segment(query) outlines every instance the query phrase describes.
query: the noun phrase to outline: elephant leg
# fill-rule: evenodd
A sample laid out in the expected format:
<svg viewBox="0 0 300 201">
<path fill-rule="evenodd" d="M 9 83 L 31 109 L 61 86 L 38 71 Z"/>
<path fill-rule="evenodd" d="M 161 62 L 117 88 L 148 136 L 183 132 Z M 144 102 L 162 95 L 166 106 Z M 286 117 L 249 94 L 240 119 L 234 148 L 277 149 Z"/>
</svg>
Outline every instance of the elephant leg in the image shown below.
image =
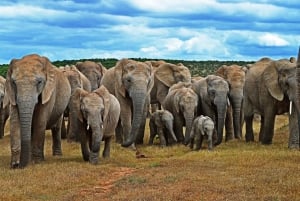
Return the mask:
<svg viewBox="0 0 300 201">
<path fill-rule="evenodd" d="M 275 118 L 276 114 L 273 109 L 269 109 L 265 114 L 263 118 L 264 119 L 263 121 L 262 140 L 262 144 L 272 144 L 273 134 L 274 136 L 274 130 Z"/>
<path fill-rule="evenodd" d="M 62 155 L 61 140 L 61 127 L 63 123 L 64 125 L 63 114 L 58 120 L 56 124 L 56 125 L 51 128 L 52 134 L 53 144 L 52 149 L 53 155 Z"/>
<path fill-rule="evenodd" d="M 179 143 L 182 142 L 183 142 L 184 138 L 183 133 L 183 119 L 178 116 L 178 114 L 176 115 L 174 115 L 174 128 L 175 128 L 174 132 Z"/>
<path fill-rule="evenodd" d="M 148 145 L 153 145 L 154 138 L 157 132 L 157 128 L 154 122 L 155 121 L 150 120 L 149 125 L 150 133 Z"/>
<path fill-rule="evenodd" d="M 159 129 L 158 132 L 160 141 L 160 145 L 161 147 L 165 147 L 167 144 L 164 132 L 163 133 L 163 129 Z"/>
<path fill-rule="evenodd" d="M 4 117 L 5 119 L 3 112 L 4 112 L 3 109 L 0 109 L 0 139 L 4 137 L 4 132 L 5 122 Z"/>
<path fill-rule="evenodd" d="M 113 137 L 107 137 L 106 139 L 105 137 L 104 143 L 105 141 L 104 148 L 102 155 L 104 158 L 109 158 L 110 156 L 110 152 L 111 138 Z"/>
<path fill-rule="evenodd" d="M 253 119 L 254 115 L 253 114 L 249 116 L 245 116 L 245 118 L 246 132 L 245 136 L 246 142 L 254 141 L 253 125 Z"/>
<path fill-rule="evenodd" d="M 195 150 L 200 150 L 202 146 L 203 136 L 201 135 L 202 136 L 196 135 L 195 138 L 195 146 L 196 144 Z"/>
<path fill-rule="evenodd" d="M 264 121 L 264 117 L 265 116 L 261 115 L 260 119 L 260 123 L 259 138 L 259 142 L 262 142 L 264 133 L 265 133 Z"/>
<path fill-rule="evenodd" d="M 233 120 L 232 107 L 228 107 L 227 109 L 225 121 L 225 132 L 226 130 L 225 137 L 225 141 L 228 141 L 233 139 L 234 137 Z"/>
<path fill-rule="evenodd" d="M 123 131 L 121 123 L 121 121 L 119 120 L 115 130 L 115 137 L 116 141 L 115 139 L 116 143 L 122 144 L 120 143 L 122 143 L 124 139 L 123 138 Z"/>
<path fill-rule="evenodd" d="M 11 168 L 18 168 L 20 163 L 21 144 L 20 128 L 20 124 L 18 112 L 16 108 L 17 107 L 11 107 L 10 120 L 10 138 L 11 156 Z"/>
<path fill-rule="evenodd" d="M 89 161 L 89 157 L 90 153 L 89 148 L 89 143 L 87 135 L 85 131 L 84 132 L 80 134 L 81 140 L 81 150 L 84 162 L 85 161 Z"/>
</svg>

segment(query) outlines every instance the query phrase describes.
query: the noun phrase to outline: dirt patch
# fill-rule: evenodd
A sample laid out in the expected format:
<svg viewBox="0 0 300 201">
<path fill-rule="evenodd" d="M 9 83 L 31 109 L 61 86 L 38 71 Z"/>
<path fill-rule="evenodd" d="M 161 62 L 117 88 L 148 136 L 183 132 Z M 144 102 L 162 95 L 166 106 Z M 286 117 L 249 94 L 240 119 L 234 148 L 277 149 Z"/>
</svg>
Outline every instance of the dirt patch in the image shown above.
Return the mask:
<svg viewBox="0 0 300 201">
<path fill-rule="evenodd" d="M 92 200 L 101 200 L 106 201 L 110 200 L 109 197 L 111 190 L 115 185 L 116 182 L 124 177 L 125 177 L 131 174 L 137 170 L 133 168 L 124 167 L 120 167 L 118 168 L 114 168 L 114 170 L 110 174 L 100 178 L 100 180 L 98 184 L 92 187 L 85 188 L 81 189 L 78 193 L 71 195 L 70 195 L 66 198 L 63 200 L 69 200 L 76 201 L 83 200 L 87 201 Z"/>
</svg>

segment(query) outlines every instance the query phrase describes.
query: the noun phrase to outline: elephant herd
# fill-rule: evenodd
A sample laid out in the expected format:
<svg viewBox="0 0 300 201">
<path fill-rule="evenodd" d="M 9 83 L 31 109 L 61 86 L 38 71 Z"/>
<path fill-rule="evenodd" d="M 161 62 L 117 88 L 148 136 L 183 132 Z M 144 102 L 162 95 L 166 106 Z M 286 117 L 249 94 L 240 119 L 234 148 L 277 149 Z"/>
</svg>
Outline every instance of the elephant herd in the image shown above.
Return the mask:
<svg viewBox="0 0 300 201">
<path fill-rule="evenodd" d="M 162 61 L 151 61 L 141 62 L 130 59 L 120 59 L 113 68 L 106 69 L 102 64 L 90 61 L 78 62 L 74 65 L 56 68 L 46 57 L 35 54 L 27 55 L 19 59 L 11 59 L 6 78 L 0 78 L 0 138 L 4 137 L 4 126 L 6 121 L 10 116 L 10 128 L 11 168 L 23 168 L 32 162 L 36 163 L 44 160 L 44 151 L 45 131 L 51 128 L 53 143 L 53 155 L 62 155 L 61 139 L 80 142 L 83 160 L 98 164 L 101 141 L 104 141 L 103 157 L 109 157 L 112 138 L 124 147 L 134 148 L 138 144 L 143 144 L 147 117 L 150 113 L 149 123 L 150 133 L 149 145 L 153 144 L 156 135 L 158 134 L 161 146 L 166 146 L 178 143 L 189 144 L 191 149 L 200 150 L 205 137 L 210 149 L 222 143 L 224 129 L 226 141 L 234 138 L 242 140 L 242 129 L 244 122 L 246 127 L 245 141 L 254 141 L 253 126 L 254 113 L 261 115 L 261 126 L 259 134 L 259 141 L 263 144 L 271 144 L 274 133 L 275 116 L 281 114 L 289 112 L 289 148 L 299 148 L 300 104 L 299 98 L 300 76 L 300 53 L 298 53 L 298 63 L 292 59 L 273 60 L 268 58 L 263 58 L 251 65 L 244 67 L 235 65 L 219 67 L 215 74 L 204 77 L 192 77 L 189 69 L 182 64 L 173 64 Z"/>
</svg>

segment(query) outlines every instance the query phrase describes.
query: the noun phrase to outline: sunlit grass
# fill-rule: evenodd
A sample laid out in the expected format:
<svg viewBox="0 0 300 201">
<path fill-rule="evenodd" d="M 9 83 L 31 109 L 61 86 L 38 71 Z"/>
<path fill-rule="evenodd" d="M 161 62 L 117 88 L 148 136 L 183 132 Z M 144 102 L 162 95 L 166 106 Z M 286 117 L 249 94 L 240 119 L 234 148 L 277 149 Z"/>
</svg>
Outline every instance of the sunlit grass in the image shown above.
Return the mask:
<svg viewBox="0 0 300 201">
<path fill-rule="evenodd" d="M 63 141 L 63 157 L 53 157 L 51 149 L 52 143 L 50 134 L 47 133 L 45 148 L 45 161 L 40 164 L 31 165 L 24 169 L 13 170 L 9 169 L 10 155 L 8 129 L 4 139 L 0 140 L 0 156 L 1 160 L 0 167 L 0 185 L 1 191 L 0 200 L 79 200 L 187 200 L 300 200 L 299 186 L 300 176 L 300 151 L 287 149 L 288 141 L 288 121 L 286 116 L 279 116 L 276 121 L 276 129 L 272 145 L 266 146 L 262 145 L 257 142 L 247 143 L 243 140 L 235 140 L 224 142 L 212 151 L 208 151 L 205 144 L 203 151 L 191 151 L 188 147 L 181 145 L 161 148 L 157 141 L 153 146 L 143 145 L 138 146 L 138 151 L 143 154 L 145 158 L 137 158 L 134 150 L 121 147 L 119 144 L 113 143 L 111 150 L 111 157 L 107 159 L 100 158 L 100 164 L 95 166 L 83 161 L 79 144 Z M 256 140 L 258 127 L 255 122 Z M 147 127 L 146 133 L 150 133 Z"/>
</svg>

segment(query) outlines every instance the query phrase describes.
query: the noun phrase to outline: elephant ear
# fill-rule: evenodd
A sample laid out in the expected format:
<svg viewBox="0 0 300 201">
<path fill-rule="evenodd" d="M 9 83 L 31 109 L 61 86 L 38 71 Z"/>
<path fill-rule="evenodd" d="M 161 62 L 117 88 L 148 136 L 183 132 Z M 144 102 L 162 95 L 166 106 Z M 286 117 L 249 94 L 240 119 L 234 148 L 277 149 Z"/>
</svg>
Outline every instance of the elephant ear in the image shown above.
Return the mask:
<svg viewBox="0 0 300 201">
<path fill-rule="evenodd" d="M 16 98 L 15 100 L 16 95 L 15 92 L 12 87 L 12 82 L 11 77 L 12 71 L 12 67 L 17 60 L 18 59 L 13 59 L 10 63 L 7 73 L 7 76 L 5 84 L 5 90 L 6 90 L 3 102 L 3 107 L 5 107 L 10 104 L 15 105 L 16 105 Z"/>
<path fill-rule="evenodd" d="M 101 85 L 99 88 L 94 91 L 97 94 L 103 99 L 104 105 L 104 109 L 103 120 L 105 123 L 107 116 L 108 118 L 108 114 L 110 110 L 110 94 L 108 90 L 107 90 L 105 86 Z"/>
<path fill-rule="evenodd" d="M 155 73 L 155 77 L 159 80 L 164 84 L 169 87 L 171 87 L 176 81 L 173 75 L 173 70 L 175 65 L 177 67 L 176 65 L 168 63 L 166 63 L 161 65 L 156 69 Z"/>
<path fill-rule="evenodd" d="M 131 60 L 127 59 L 120 59 L 122 60 L 118 61 L 115 67 L 115 71 L 114 74 L 115 72 L 116 86 L 115 84 L 116 89 L 118 92 L 119 93 L 124 97 L 126 96 L 126 90 L 123 84 L 122 79 L 123 72 L 124 68 Z"/>
<path fill-rule="evenodd" d="M 265 70 L 262 75 L 267 88 L 272 97 L 279 101 L 282 101 L 284 97 L 284 95 L 279 85 L 278 80 L 278 72 L 275 65 L 275 62 L 271 62 Z"/>
<path fill-rule="evenodd" d="M 47 103 L 50 99 L 56 87 L 56 81 L 55 74 L 56 76 L 55 70 L 56 70 L 54 66 L 51 63 L 48 58 L 44 57 L 41 57 L 41 61 L 44 66 L 46 74 L 46 83 L 42 92 L 42 104 L 43 104 Z"/>
<path fill-rule="evenodd" d="M 75 110 L 71 112 L 73 113 L 72 114 L 76 115 L 78 119 L 82 122 L 83 122 L 83 116 L 80 108 L 81 106 L 81 101 L 84 96 L 88 94 L 88 92 L 83 89 L 79 88 L 76 88 L 74 92 L 71 96 L 70 102 L 72 110 Z"/>
</svg>

